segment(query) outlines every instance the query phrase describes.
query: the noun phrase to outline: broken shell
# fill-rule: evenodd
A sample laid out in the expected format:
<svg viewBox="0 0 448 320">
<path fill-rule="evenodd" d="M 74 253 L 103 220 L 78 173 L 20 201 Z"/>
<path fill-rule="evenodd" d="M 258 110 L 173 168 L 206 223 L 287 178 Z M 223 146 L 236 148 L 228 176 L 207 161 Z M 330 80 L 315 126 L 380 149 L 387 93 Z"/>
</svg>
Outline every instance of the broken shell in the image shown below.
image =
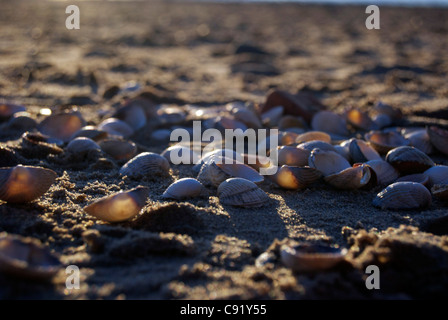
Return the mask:
<svg viewBox="0 0 448 320">
<path fill-rule="evenodd" d="M 98 126 L 98 130 L 104 131 L 111 135 L 120 136 L 126 139 L 133 135 L 134 131 L 127 123 L 121 120 L 114 118 L 108 118 L 100 123 Z"/>
<path fill-rule="evenodd" d="M 280 166 L 284 165 L 293 166 L 306 166 L 308 163 L 308 159 L 310 154 L 309 150 L 299 148 L 291 146 L 278 146 L 278 165 Z"/>
<path fill-rule="evenodd" d="M 263 124 L 269 127 L 272 127 L 277 126 L 282 117 L 284 112 L 284 108 L 282 106 L 278 106 L 270 109 L 262 114 L 261 115 L 261 119 Z"/>
<path fill-rule="evenodd" d="M 448 155 L 448 130 L 447 130 L 433 126 L 426 128 L 431 142 L 435 148 L 446 155 Z"/>
<path fill-rule="evenodd" d="M 343 157 L 337 153 L 333 151 L 326 151 L 319 149 L 314 149 L 311 153 L 309 159 L 309 166 L 316 169 L 321 172 L 324 176 L 328 176 L 334 174 L 351 167 L 350 163 Z"/>
<path fill-rule="evenodd" d="M 418 130 L 405 135 L 405 138 L 409 140 L 410 141 L 410 145 L 418 149 L 426 154 L 430 154 L 433 153 L 434 149 L 433 145 L 431 143 L 430 138 L 428 132 L 424 129 L 420 130 Z"/>
<path fill-rule="evenodd" d="M 348 111 L 347 110 L 346 116 L 347 122 L 355 128 L 358 129 L 368 131 L 376 129 L 377 126 L 372 120 L 367 113 L 366 113 L 354 108 Z"/>
<path fill-rule="evenodd" d="M 434 196 L 441 200 L 446 201 L 448 200 L 448 184 L 436 184 L 432 187 L 431 191 Z"/>
<path fill-rule="evenodd" d="M 52 278 L 61 269 L 61 263 L 57 257 L 49 252 L 37 239 L 27 238 L 16 235 L 9 235 L 5 233 L 0 233 L 0 271 L 11 275 L 29 279 L 40 280 L 47 280 Z"/>
<path fill-rule="evenodd" d="M 280 168 L 278 168 L 277 172 L 273 175 L 268 177 L 273 181 L 281 187 L 287 189 L 291 189 L 293 190 L 306 188 L 306 187 L 319 179 L 323 175 L 319 171 L 313 168 L 307 167 L 297 167 L 284 165 Z"/>
<path fill-rule="evenodd" d="M 331 142 L 331 137 L 327 133 L 320 131 L 310 131 L 299 135 L 296 139 L 295 143 L 300 144 L 305 142 L 314 141 L 321 141 L 330 144 Z"/>
<path fill-rule="evenodd" d="M 178 145 L 174 145 L 164 150 L 161 154 L 163 156 L 172 164 L 197 164 L 201 159 L 200 155 L 189 148 L 185 146 Z"/>
<path fill-rule="evenodd" d="M 225 205 L 229 205 L 245 207 L 259 207 L 264 205 L 268 203 L 269 199 L 268 195 L 255 184 L 251 181 L 241 178 L 230 178 L 221 183 L 218 188 L 217 192 L 220 202 Z"/>
<path fill-rule="evenodd" d="M 347 124 L 345 119 L 339 115 L 335 113 L 328 111 L 321 111 L 316 113 L 313 118 L 311 123 L 311 127 L 317 131 L 321 131 L 342 136 L 348 136 Z"/>
<path fill-rule="evenodd" d="M 99 141 L 99 145 L 102 151 L 109 155 L 116 160 L 123 161 L 121 160 L 127 161 L 135 156 L 137 152 L 137 146 L 133 142 L 125 140 L 117 139 L 107 139 Z"/>
<path fill-rule="evenodd" d="M 70 141 L 66 148 L 67 152 L 68 152 L 72 154 L 77 154 L 84 155 L 91 152 L 97 152 L 101 151 L 100 146 L 95 142 L 91 139 L 84 137 L 80 137 L 74 139 Z"/>
<path fill-rule="evenodd" d="M 49 154 L 59 154 L 63 152 L 63 149 L 59 147 L 62 143 L 62 141 L 55 139 L 53 139 L 38 132 L 34 133 L 30 132 L 25 132 L 22 136 L 22 145 L 23 149 L 33 153 L 41 154 L 45 156 Z"/>
<path fill-rule="evenodd" d="M 70 141 L 71 137 L 85 125 L 85 121 L 78 112 L 73 112 L 69 113 L 63 113 L 51 115 L 46 118 L 38 125 L 37 129 L 43 134 L 60 140 L 64 142 Z"/>
<path fill-rule="evenodd" d="M 54 182 L 57 176 L 57 174 L 52 170 L 39 167 L 16 165 L 18 166 L 7 168 L 0 168 L 0 200 L 10 203 L 26 203 L 38 198 L 47 192 L 47 191 Z"/>
<path fill-rule="evenodd" d="M 429 183 L 429 177 L 423 173 L 419 173 L 421 174 L 414 174 L 403 176 L 396 180 L 396 182 L 413 182 L 420 183 L 425 186 L 428 187 Z"/>
<path fill-rule="evenodd" d="M 281 250 L 281 260 L 284 265 L 296 272 L 319 272 L 325 270 L 331 269 L 344 260 L 347 253 L 347 249 L 341 249 L 335 246 L 328 246 L 313 244 L 301 244 L 293 246 L 282 245 Z"/>
<path fill-rule="evenodd" d="M 391 165 L 387 162 L 383 160 L 372 160 L 367 162 L 364 164 L 368 165 L 375 171 L 379 186 L 380 185 L 388 185 L 396 180 L 399 176 L 399 172 Z"/>
<path fill-rule="evenodd" d="M 385 154 L 391 150 L 397 147 L 404 146 L 408 146 L 411 142 L 405 138 L 400 134 L 394 131 L 385 131 L 387 132 L 379 131 L 371 131 L 365 135 L 365 139 L 375 150 L 381 154 Z"/>
<path fill-rule="evenodd" d="M 424 172 L 425 175 L 429 177 L 430 183 L 430 185 L 441 184 L 448 184 L 448 166 L 440 165 L 432 167 Z"/>
<path fill-rule="evenodd" d="M 417 209 L 429 207 L 432 201 L 431 194 L 427 188 L 420 183 L 410 182 L 397 182 L 390 185 L 379 193 L 373 201 L 373 205 L 382 209 Z"/>
<path fill-rule="evenodd" d="M 107 196 L 95 201 L 84 208 L 84 211 L 90 215 L 102 220 L 109 222 L 122 222 L 131 219 L 139 213 L 145 205 L 146 201 L 148 197 L 149 189 L 145 187 L 138 187 L 125 192 L 123 191 Z"/>
<path fill-rule="evenodd" d="M 334 174 L 326 176 L 324 179 L 326 182 L 336 188 L 341 189 L 348 190 L 352 189 L 352 190 L 361 188 L 367 186 L 371 179 L 371 170 L 368 165 L 363 164 L 358 166 L 349 168 L 346 169 Z"/>
<path fill-rule="evenodd" d="M 89 138 L 95 141 L 99 141 L 103 139 L 107 138 L 108 134 L 107 132 L 100 130 L 93 126 L 85 126 L 73 134 L 70 140 L 72 140 L 79 137 L 84 137 Z"/>
<path fill-rule="evenodd" d="M 128 102 L 127 104 L 119 108 L 112 116 L 112 117 L 123 121 L 129 125 L 132 129 L 136 131 L 144 127 L 147 121 L 145 112 L 141 106 L 132 102 Z"/>
<path fill-rule="evenodd" d="M 147 177 L 151 177 L 155 175 L 167 175 L 170 169 L 170 165 L 168 161 L 162 156 L 158 154 L 149 152 L 145 152 L 138 155 L 130 160 L 125 164 L 124 164 L 120 170 L 120 174 L 132 178 L 136 178 L 144 176 Z"/>
<path fill-rule="evenodd" d="M 359 139 L 352 139 L 349 145 L 350 158 L 351 158 L 353 162 L 366 162 L 372 160 L 380 160 L 382 159 L 380 155 L 379 155 L 377 151 L 364 141 Z"/>
<path fill-rule="evenodd" d="M 184 178 L 176 181 L 169 186 L 165 191 L 161 197 L 167 199 L 172 199 L 181 200 L 186 198 L 190 198 L 199 196 L 203 190 L 203 185 L 197 180 L 193 178 Z"/>
<path fill-rule="evenodd" d="M 405 175 L 415 173 L 420 173 L 425 171 L 435 165 L 432 159 L 424 153 L 416 148 L 407 146 L 403 146 L 394 149 L 387 153 L 386 157 L 386 161 L 396 168 L 400 173 Z"/>
<path fill-rule="evenodd" d="M 4 103 L 0 103 L 0 119 L 7 119 L 14 115 L 15 113 L 22 112 L 26 111 L 26 108 L 24 106 L 12 104 Z"/>
</svg>

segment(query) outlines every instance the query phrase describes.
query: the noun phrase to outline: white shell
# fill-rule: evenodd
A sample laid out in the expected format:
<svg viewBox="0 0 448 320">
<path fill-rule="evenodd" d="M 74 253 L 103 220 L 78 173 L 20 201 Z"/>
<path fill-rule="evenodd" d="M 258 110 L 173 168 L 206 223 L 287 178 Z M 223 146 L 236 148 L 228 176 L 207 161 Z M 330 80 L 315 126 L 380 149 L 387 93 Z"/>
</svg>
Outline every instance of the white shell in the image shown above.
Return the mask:
<svg viewBox="0 0 448 320">
<path fill-rule="evenodd" d="M 428 207 L 431 205 L 432 199 L 431 194 L 426 187 L 419 183 L 411 182 L 397 182 L 390 185 L 385 189 L 379 193 L 373 201 L 373 205 L 382 209 L 419 209 Z"/>
<path fill-rule="evenodd" d="M 200 160 L 201 156 L 189 148 L 185 146 L 178 145 L 174 145 L 164 150 L 161 154 L 163 156 L 172 164 L 197 164 Z"/>
<path fill-rule="evenodd" d="M 169 186 L 165 191 L 161 197 L 167 199 L 172 199 L 181 200 L 186 198 L 190 198 L 199 196 L 203 190 L 203 185 L 197 180 L 193 178 L 183 178 L 176 181 Z"/>
<path fill-rule="evenodd" d="M 334 174 L 351 167 L 350 163 L 343 157 L 337 153 L 332 151 L 324 151 L 320 149 L 314 149 L 311 153 L 309 159 L 309 166 L 316 169 L 321 172 L 325 176 Z"/>
<path fill-rule="evenodd" d="M 257 185 L 250 181 L 242 178 L 230 178 L 221 183 L 218 188 L 217 192 L 221 203 L 227 205 L 239 206 L 246 207 L 259 207 L 264 205 L 270 200 L 266 193 L 257 186 Z"/>
<path fill-rule="evenodd" d="M 169 174 L 168 173 L 170 169 L 170 165 L 168 161 L 162 156 L 158 154 L 149 152 L 145 152 L 138 155 L 130 160 L 125 164 L 124 164 L 120 170 L 120 175 L 127 176 L 133 178 L 144 176 L 151 177 L 149 176 Z"/>
</svg>

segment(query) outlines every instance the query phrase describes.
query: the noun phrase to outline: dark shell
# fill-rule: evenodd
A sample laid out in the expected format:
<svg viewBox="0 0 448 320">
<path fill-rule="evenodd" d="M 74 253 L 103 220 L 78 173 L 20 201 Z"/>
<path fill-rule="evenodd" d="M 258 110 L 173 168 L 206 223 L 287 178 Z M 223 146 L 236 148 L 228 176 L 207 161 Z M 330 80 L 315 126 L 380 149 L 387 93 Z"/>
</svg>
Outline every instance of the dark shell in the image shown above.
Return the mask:
<svg viewBox="0 0 448 320">
<path fill-rule="evenodd" d="M 388 152 L 386 156 L 386 161 L 396 168 L 401 174 L 406 175 L 417 173 L 421 173 L 434 166 L 435 164 L 431 158 L 427 155 L 421 151 L 413 147 L 407 146 L 403 146 L 394 149 Z"/>
</svg>

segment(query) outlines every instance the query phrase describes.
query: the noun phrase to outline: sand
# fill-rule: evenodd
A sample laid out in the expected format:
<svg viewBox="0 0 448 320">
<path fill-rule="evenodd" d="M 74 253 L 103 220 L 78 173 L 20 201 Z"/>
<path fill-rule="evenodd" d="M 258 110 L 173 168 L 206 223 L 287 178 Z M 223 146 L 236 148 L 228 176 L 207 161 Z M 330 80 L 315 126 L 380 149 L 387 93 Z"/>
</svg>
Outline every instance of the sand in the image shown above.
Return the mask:
<svg viewBox="0 0 448 320">
<path fill-rule="evenodd" d="M 21 132 L 1 129 L 1 145 L 10 147 L 20 155 L 24 164 L 44 166 L 55 170 L 59 177 L 46 194 L 32 203 L 20 205 L 0 203 L 0 231 L 36 238 L 59 256 L 64 265 L 76 264 L 81 269 L 81 289 L 66 290 L 64 269 L 50 283 L 37 283 L 0 274 L 0 298 L 7 299 L 399 299 L 446 297 L 448 284 L 448 242 L 446 226 L 433 235 L 423 226 L 430 220 L 447 215 L 447 205 L 436 199 L 427 210 L 393 211 L 374 208 L 371 201 L 383 187 L 379 186 L 370 190 L 340 191 L 320 182 L 302 191 L 286 191 L 267 181 L 260 186 L 271 197 L 267 206 L 254 209 L 222 206 L 213 189 L 209 195 L 182 202 L 164 201 L 161 196 L 166 187 L 178 178 L 195 176 L 191 166 L 173 166 L 169 177 L 122 180 L 117 171 L 121 164 L 108 159 L 99 162 L 85 159 L 76 163 L 63 157 L 28 154 L 21 148 Z M 306 91 L 318 98 L 331 110 L 339 112 L 349 105 L 367 110 L 380 100 L 400 108 L 405 116 L 402 125 L 448 124 L 447 48 L 448 11 L 444 9 L 381 8 L 381 30 L 366 30 L 364 7 L 347 7 L 258 4 L 130 3 L 79 3 L 82 17 L 80 30 L 66 30 L 65 25 L 65 4 L 47 2 L 38 4 L 22 1 L 0 5 L 0 98 L 25 105 L 37 122 L 44 118 L 39 109 L 50 106 L 55 112 L 75 104 L 89 124 L 98 124 L 102 117 L 113 109 L 117 101 L 105 99 L 102 94 L 110 87 L 136 81 L 146 90 L 157 92 L 158 104 L 217 106 L 233 101 L 263 102 L 269 90 L 275 88 L 291 92 Z M 292 242 L 333 244 L 349 249 L 346 263 L 331 271 L 306 274 L 293 272 L 282 264 L 279 257 L 280 245 Z M 98 221 L 81 209 L 96 198 L 140 185 L 150 187 L 149 203 L 137 218 L 129 222 L 114 224 Z M 161 152 L 167 145 L 156 145 L 149 137 L 154 128 L 147 126 L 130 138 L 139 144 L 139 151 Z M 377 264 L 381 271 L 381 290 L 367 290 L 365 286 L 365 266 Z M 272 258 L 263 265 L 256 264 L 256 258 L 267 251 Z M 447 157 L 435 155 L 437 164 L 448 164 Z"/>
</svg>

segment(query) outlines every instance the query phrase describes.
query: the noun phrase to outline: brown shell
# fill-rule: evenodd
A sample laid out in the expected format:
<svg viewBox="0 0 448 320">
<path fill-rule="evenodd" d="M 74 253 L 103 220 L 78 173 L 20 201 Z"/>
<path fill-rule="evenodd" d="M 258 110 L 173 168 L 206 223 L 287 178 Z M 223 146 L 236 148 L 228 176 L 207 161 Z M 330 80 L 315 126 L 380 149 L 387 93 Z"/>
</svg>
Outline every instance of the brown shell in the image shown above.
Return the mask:
<svg viewBox="0 0 448 320">
<path fill-rule="evenodd" d="M 102 151 L 109 155 L 116 160 L 122 161 L 126 161 L 134 157 L 137 153 L 137 146 L 131 141 L 124 140 L 118 139 L 106 139 L 99 142 L 99 145 Z"/>
<path fill-rule="evenodd" d="M 368 165 L 363 164 L 358 166 L 345 169 L 340 172 L 327 176 L 324 179 L 327 183 L 338 189 L 352 190 L 361 188 L 367 186 L 370 181 L 371 177 L 371 171 Z"/>
<path fill-rule="evenodd" d="M 354 108 L 346 112 L 346 116 L 347 122 L 355 128 L 358 129 L 368 131 L 373 130 L 377 128 L 377 126 L 369 116 L 368 114 L 358 109 Z"/>
<path fill-rule="evenodd" d="M 300 144 L 305 142 L 314 141 L 321 141 L 329 144 L 331 143 L 331 139 L 330 135 L 324 132 L 320 131 L 309 131 L 299 135 L 296 139 L 295 143 Z"/>
<path fill-rule="evenodd" d="M 308 163 L 308 159 L 310 154 L 309 150 L 299 148 L 291 146 L 279 146 L 277 155 L 278 157 L 278 165 L 280 166 L 284 165 L 293 166 L 306 166 Z"/>
<path fill-rule="evenodd" d="M 7 119 L 14 115 L 16 113 L 26 111 L 26 109 L 24 106 L 6 103 L 0 103 L 0 119 Z"/>
<path fill-rule="evenodd" d="M 387 153 L 386 157 L 386 161 L 396 168 L 400 173 L 406 175 L 416 173 L 421 173 L 430 168 L 434 166 L 435 164 L 431 158 L 421 151 L 413 147 L 403 146 L 394 149 Z"/>
<path fill-rule="evenodd" d="M 59 154 L 63 152 L 63 150 L 58 144 L 62 145 L 62 141 L 56 140 L 42 134 L 38 132 L 25 132 L 22 136 L 22 142 L 21 140 L 22 147 L 24 151 L 31 154 L 35 154 L 45 156 L 49 154 Z"/>
<path fill-rule="evenodd" d="M 218 188 L 217 192 L 221 203 L 225 205 L 229 205 L 245 207 L 259 207 L 264 205 L 268 203 L 269 199 L 266 193 L 257 186 L 257 185 L 250 181 L 242 178 L 230 178 L 221 183 Z"/>
<path fill-rule="evenodd" d="M 321 172 L 325 176 L 334 174 L 351 167 L 350 163 L 341 155 L 333 151 L 326 151 L 319 149 L 314 149 L 311 153 L 309 159 L 309 166 L 316 169 Z"/>
<path fill-rule="evenodd" d="M 375 150 L 381 154 L 385 154 L 391 150 L 397 147 L 404 146 L 408 146 L 410 143 L 410 141 L 404 138 L 400 133 L 393 131 L 371 131 L 364 135 L 365 139 Z"/>
<path fill-rule="evenodd" d="M 413 174 L 404 176 L 397 179 L 396 182 L 413 182 L 420 183 L 425 186 L 428 187 L 430 182 L 429 178 L 430 177 L 423 173 L 418 173 L 420 174 Z"/>
<path fill-rule="evenodd" d="M 430 138 L 428 132 L 424 129 L 420 130 L 418 130 L 407 134 L 406 133 L 405 138 L 409 140 L 411 145 L 414 147 L 427 154 L 429 154 L 433 153 L 434 149 L 434 148 L 430 140 Z"/>
<path fill-rule="evenodd" d="M 89 138 L 97 142 L 99 141 L 107 138 L 108 134 L 107 132 L 98 129 L 94 126 L 84 126 L 79 130 L 72 135 L 71 140 L 72 140 L 79 137 L 84 137 Z"/>
<path fill-rule="evenodd" d="M 85 125 L 85 121 L 78 112 L 73 112 L 69 113 L 63 113 L 51 115 L 44 119 L 37 127 L 40 132 L 46 135 L 60 140 L 64 142 L 70 141 L 71 137 Z"/>
<path fill-rule="evenodd" d="M 284 165 L 278 169 L 274 175 L 268 177 L 273 181 L 281 187 L 287 189 L 293 189 L 291 190 L 301 189 L 305 188 L 319 179 L 323 175 L 319 171 L 313 168 L 307 167 L 297 167 Z"/>
<path fill-rule="evenodd" d="M 437 184 L 432 187 L 431 191 L 434 196 L 443 201 L 448 201 L 448 184 Z"/>
<path fill-rule="evenodd" d="M 318 131 L 323 131 L 331 134 L 335 134 L 340 136 L 344 136 L 348 135 L 347 124 L 345 119 L 341 116 L 337 114 L 330 111 L 320 111 L 314 115 L 311 124 L 312 129 Z"/>
</svg>

